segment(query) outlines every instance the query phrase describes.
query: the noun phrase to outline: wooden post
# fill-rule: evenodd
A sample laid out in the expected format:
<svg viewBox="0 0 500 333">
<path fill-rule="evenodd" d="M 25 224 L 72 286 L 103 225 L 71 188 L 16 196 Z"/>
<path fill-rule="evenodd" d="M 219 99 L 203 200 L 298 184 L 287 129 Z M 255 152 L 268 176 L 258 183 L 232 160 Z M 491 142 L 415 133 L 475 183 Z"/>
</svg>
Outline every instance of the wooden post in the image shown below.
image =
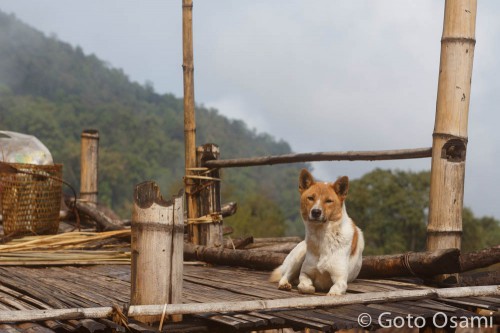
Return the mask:
<svg viewBox="0 0 500 333">
<path fill-rule="evenodd" d="M 466 151 L 468 138 L 467 131 L 473 61 L 475 42 L 475 29 L 477 0 L 446 0 L 445 5 L 444 25 L 441 43 L 441 53 L 435 123 L 433 138 L 429 215 L 427 230 L 427 250 L 432 251 L 438 249 L 461 247 L 463 199 Z"/>
<path fill-rule="evenodd" d="M 131 305 L 166 304 L 180 303 L 182 294 L 183 248 L 184 225 L 183 220 L 183 197 L 182 192 L 171 201 L 165 201 L 161 195 L 158 185 L 151 181 L 138 184 L 134 191 L 134 207 L 132 219 L 131 242 Z M 137 320 L 147 323 L 159 321 L 161 316 L 137 316 Z M 182 318 L 172 318 L 177 321 Z"/>
<path fill-rule="evenodd" d="M 192 0 L 182 0 L 183 14 L 183 66 L 184 94 L 184 112 L 185 168 L 185 188 L 187 208 L 187 215 L 188 219 L 193 219 L 198 217 L 197 199 L 193 192 L 195 184 L 189 175 L 192 175 L 191 170 L 196 167 L 196 149 L 195 136 L 196 132 L 195 111 L 194 86 L 193 44 L 192 21 L 192 10 L 193 4 Z M 195 244 L 199 244 L 199 229 L 197 224 L 190 224 L 188 228 L 188 237 L 189 241 Z"/>
<path fill-rule="evenodd" d="M 80 199 L 87 202 L 91 205 L 96 206 L 98 199 L 98 159 L 99 137 L 98 130 L 88 129 L 82 132 L 81 137 L 81 172 L 80 195 Z"/>
<path fill-rule="evenodd" d="M 215 221 L 212 223 L 204 223 L 199 225 L 199 245 L 202 245 L 210 247 L 219 247 L 223 245 L 222 217 L 221 208 L 220 183 L 220 173 L 219 169 L 213 169 L 208 173 L 203 175 L 214 179 L 212 180 L 203 180 L 201 185 L 198 189 L 197 195 L 199 199 L 198 205 L 199 217 L 209 216 Z M 202 166 L 205 161 L 216 160 L 220 157 L 220 151 L 218 146 L 214 144 L 206 144 L 197 148 L 197 165 Z"/>
</svg>

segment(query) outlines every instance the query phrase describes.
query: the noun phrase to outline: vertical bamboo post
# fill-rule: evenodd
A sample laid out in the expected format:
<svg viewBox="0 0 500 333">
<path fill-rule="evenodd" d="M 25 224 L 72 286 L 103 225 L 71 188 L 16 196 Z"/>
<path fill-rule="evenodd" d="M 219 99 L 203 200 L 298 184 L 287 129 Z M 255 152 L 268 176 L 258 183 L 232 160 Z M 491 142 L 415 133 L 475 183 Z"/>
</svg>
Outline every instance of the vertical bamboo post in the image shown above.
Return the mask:
<svg viewBox="0 0 500 333">
<path fill-rule="evenodd" d="M 196 132 L 195 111 L 194 86 L 193 44 L 192 21 L 192 16 L 193 0 L 182 0 L 183 14 L 183 66 L 184 94 L 184 112 L 185 168 L 186 169 L 185 186 L 187 209 L 187 215 L 188 219 L 198 218 L 197 214 L 198 210 L 196 196 L 193 191 L 195 185 L 192 179 L 186 177 L 192 174 L 190 170 L 196 167 L 196 149 L 195 136 Z M 199 244 L 199 229 L 197 224 L 189 224 L 188 231 L 188 237 L 189 241 L 195 244 Z"/>
<path fill-rule="evenodd" d="M 222 219 L 221 208 L 220 185 L 220 169 L 213 169 L 204 175 L 214 179 L 212 180 L 206 180 L 204 186 L 200 186 L 198 194 L 199 202 L 198 201 L 199 216 L 209 216 L 215 221 L 211 223 L 204 223 L 199 225 L 199 244 L 212 247 L 220 247 L 223 243 Z M 214 144 L 206 144 L 197 148 L 197 164 L 202 167 L 205 161 L 220 159 L 220 151 L 218 146 Z"/>
<path fill-rule="evenodd" d="M 81 137 L 81 171 L 80 194 L 80 199 L 87 202 L 92 205 L 96 206 L 98 199 L 98 159 L 99 137 L 98 130 L 88 129 L 82 132 Z"/>
<path fill-rule="evenodd" d="M 134 192 L 134 207 L 132 217 L 131 244 L 131 305 L 156 305 L 181 302 L 183 262 L 183 237 L 184 233 L 183 212 L 183 197 L 182 192 L 170 202 L 164 200 L 156 183 L 149 181 L 136 185 Z M 162 316 L 138 316 L 137 320 L 147 323 L 152 323 L 160 320 Z M 178 320 L 182 317 L 176 316 L 173 320 Z"/>
<path fill-rule="evenodd" d="M 446 0 L 441 48 L 441 53 L 435 123 L 433 139 L 429 215 L 427 230 L 427 251 L 446 248 L 461 248 L 462 218 L 466 152 L 468 137 L 467 131 L 473 61 L 475 42 L 475 29 L 477 0 Z"/>
</svg>

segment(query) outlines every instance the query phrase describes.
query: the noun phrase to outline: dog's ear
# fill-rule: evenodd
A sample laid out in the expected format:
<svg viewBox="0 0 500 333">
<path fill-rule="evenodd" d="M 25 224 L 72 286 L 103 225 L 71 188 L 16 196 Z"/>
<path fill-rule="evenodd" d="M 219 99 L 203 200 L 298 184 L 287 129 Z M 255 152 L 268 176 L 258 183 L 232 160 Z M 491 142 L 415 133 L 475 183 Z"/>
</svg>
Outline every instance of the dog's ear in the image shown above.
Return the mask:
<svg viewBox="0 0 500 333">
<path fill-rule="evenodd" d="M 333 189 L 342 200 L 344 200 L 347 196 L 349 185 L 349 180 L 347 176 L 343 176 L 338 179 L 337 180 L 333 185 Z"/>
<path fill-rule="evenodd" d="M 306 190 L 311 186 L 314 184 L 314 180 L 312 176 L 308 170 L 304 169 L 302 169 L 300 173 L 299 180 L 299 192 L 301 193 Z"/>
</svg>

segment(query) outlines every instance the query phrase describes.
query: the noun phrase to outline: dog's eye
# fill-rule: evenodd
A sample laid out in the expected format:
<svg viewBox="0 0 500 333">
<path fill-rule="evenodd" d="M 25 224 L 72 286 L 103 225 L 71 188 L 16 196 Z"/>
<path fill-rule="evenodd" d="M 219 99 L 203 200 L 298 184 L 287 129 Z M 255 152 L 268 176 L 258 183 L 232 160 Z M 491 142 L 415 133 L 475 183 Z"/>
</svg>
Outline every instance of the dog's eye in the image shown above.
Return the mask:
<svg viewBox="0 0 500 333">
<path fill-rule="evenodd" d="M 329 199 L 328 198 L 325 202 L 328 204 L 333 203 L 333 200 Z"/>
<path fill-rule="evenodd" d="M 314 197 L 313 196 L 309 196 L 306 198 L 310 201 L 314 201 Z"/>
</svg>

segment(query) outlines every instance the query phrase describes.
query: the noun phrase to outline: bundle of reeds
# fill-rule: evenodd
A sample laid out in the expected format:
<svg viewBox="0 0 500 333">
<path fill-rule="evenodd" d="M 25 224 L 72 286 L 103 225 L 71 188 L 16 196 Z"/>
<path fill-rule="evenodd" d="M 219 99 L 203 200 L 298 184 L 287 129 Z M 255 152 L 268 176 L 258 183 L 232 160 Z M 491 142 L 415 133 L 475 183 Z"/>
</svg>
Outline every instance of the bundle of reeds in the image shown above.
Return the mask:
<svg viewBox="0 0 500 333">
<path fill-rule="evenodd" d="M 49 265 L 82 265 L 105 264 L 130 264 L 130 250 L 129 246 L 130 234 L 130 229 L 126 230 L 121 230 L 98 233 L 94 232 L 73 232 L 47 236 L 27 236 L 20 238 L 14 239 L 7 243 L 0 246 L 0 265 L 28 265 L 32 266 Z M 120 242 L 120 239 L 125 239 L 125 241 Z"/>
</svg>

